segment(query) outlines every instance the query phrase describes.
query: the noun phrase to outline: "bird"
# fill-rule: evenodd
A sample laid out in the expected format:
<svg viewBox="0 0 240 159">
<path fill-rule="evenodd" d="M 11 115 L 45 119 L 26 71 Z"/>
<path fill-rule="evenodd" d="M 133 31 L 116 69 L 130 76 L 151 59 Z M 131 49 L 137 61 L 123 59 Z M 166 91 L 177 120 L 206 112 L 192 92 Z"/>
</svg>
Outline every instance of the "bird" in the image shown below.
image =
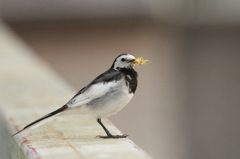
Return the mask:
<svg viewBox="0 0 240 159">
<path fill-rule="evenodd" d="M 138 83 L 138 73 L 134 69 L 134 65 L 142 65 L 148 61 L 140 57 L 136 58 L 132 55 L 124 53 L 116 57 L 113 63 L 109 69 L 105 72 L 101 74 L 84 87 L 71 98 L 68 102 L 58 109 L 38 119 L 27 125 L 19 131 L 12 135 L 12 137 L 30 128 L 34 128 L 39 126 L 51 120 L 58 115 L 69 110 L 73 110 L 78 109 L 78 111 L 88 113 L 95 117 L 97 121 L 101 126 L 105 132 L 106 136 L 97 135 L 97 137 L 105 139 L 114 139 L 125 138 L 129 135 L 124 134 L 122 135 L 112 135 L 109 131 L 104 125 L 101 120 L 103 118 L 108 117 L 115 114 L 127 105 L 132 98 L 136 91 Z"/>
</svg>

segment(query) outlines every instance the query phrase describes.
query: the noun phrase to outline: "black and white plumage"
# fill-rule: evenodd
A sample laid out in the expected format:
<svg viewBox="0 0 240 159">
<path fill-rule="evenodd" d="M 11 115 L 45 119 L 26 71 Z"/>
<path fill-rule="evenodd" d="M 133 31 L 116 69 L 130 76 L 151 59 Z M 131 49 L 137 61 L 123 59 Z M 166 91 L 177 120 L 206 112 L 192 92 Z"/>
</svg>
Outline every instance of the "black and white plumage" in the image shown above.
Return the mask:
<svg viewBox="0 0 240 159">
<path fill-rule="evenodd" d="M 108 117 L 115 114 L 121 110 L 122 108 L 126 106 L 133 96 L 136 90 L 137 86 L 137 81 L 138 73 L 134 70 L 134 66 L 137 62 L 135 57 L 129 54 L 120 54 L 114 61 L 110 69 L 103 73 L 97 77 L 90 83 L 85 87 L 80 90 L 77 94 L 62 107 L 54 111 L 31 123 L 26 126 L 21 130 L 14 134 L 13 136 L 29 128 L 34 128 L 47 122 L 63 112 L 67 111 L 71 109 L 77 109 L 81 112 L 88 113 L 96 117 L 97 121 L 102 127 L 108 136 L 97 136 L 103 138 L 126 138 L 128 135 L 112 135 L 102 123 L 100 118 Z"/>
</svg>

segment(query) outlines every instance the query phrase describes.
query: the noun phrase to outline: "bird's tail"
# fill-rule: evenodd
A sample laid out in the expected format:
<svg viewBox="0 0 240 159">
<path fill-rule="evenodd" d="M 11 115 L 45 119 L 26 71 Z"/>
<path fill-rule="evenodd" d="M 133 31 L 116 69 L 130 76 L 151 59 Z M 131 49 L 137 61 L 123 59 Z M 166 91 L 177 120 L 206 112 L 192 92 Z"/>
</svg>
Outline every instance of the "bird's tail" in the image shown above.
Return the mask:
<svg viewBox="0 0 240 159">
<path fill-rule="evenodd" d="M 19 131 L 12 135 L 13 136 L 14 136 L 29 128 L 35 128 L 53 119 L 54 119 L 54 117 L 60 114 L 67 109 L 69 108 L 67 107 L 69 106 L 65 105 L 60 108 L 40 118 L 29 124 Z"/>
</svg>

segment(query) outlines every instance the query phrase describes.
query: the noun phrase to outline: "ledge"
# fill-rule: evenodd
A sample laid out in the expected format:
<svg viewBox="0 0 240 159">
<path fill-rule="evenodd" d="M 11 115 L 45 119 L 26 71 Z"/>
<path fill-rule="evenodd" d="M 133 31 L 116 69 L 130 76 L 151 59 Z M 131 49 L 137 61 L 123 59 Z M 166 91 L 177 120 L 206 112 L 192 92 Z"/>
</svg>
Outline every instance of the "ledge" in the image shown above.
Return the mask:
<svg viewBox="0 0 240 159">
<path fill-rule="evenodd" d="M 11 135 L 36 119 L 60 107 L 68 101 L 76 92 L 67 84 L 45 63 L 36 57 L 33 51 L 29 48 L 19 39 L 0 21 L 0 92 L 0 158 L 17 158 L 40 159 L 69 158 L 73 159 L 77 158 L 86 159 L 92 158 L 97 159 L 145 159 L 151 157 L 142 150 L 129 139 L 98 139 L 94 136 L 101 135 L 106 135 L 95 119 L 89 116 L 74 114 L 59 117 L 35 129 L 30 129 L 12 138 Z M 104 123 L 114 135 L 122 133 L 107 119 L 103 119 Z"/>
</svg>

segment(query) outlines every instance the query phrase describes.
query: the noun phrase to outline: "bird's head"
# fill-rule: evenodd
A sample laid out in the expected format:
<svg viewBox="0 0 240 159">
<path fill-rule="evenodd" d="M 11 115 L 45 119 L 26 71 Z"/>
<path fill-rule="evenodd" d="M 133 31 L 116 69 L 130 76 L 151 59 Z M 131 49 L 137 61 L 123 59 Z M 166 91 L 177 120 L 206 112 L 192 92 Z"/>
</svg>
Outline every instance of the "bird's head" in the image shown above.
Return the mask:
<svg viewBox="0 0 240 159">
<path fill-rule="evenodd" d="M 118 70 L 122 68 L 132 69 L 134 66 L 135 65 L 141 65 L 145 63 L 146 62 L 148 61 L 146 60 L 141 59 L 143 58 L 136 58 L 132 55 L 128 54 L 122 54 L 120 55 L 115 59 L 111 68 L 116 69 L 114 70 Z"/>
</svg>

